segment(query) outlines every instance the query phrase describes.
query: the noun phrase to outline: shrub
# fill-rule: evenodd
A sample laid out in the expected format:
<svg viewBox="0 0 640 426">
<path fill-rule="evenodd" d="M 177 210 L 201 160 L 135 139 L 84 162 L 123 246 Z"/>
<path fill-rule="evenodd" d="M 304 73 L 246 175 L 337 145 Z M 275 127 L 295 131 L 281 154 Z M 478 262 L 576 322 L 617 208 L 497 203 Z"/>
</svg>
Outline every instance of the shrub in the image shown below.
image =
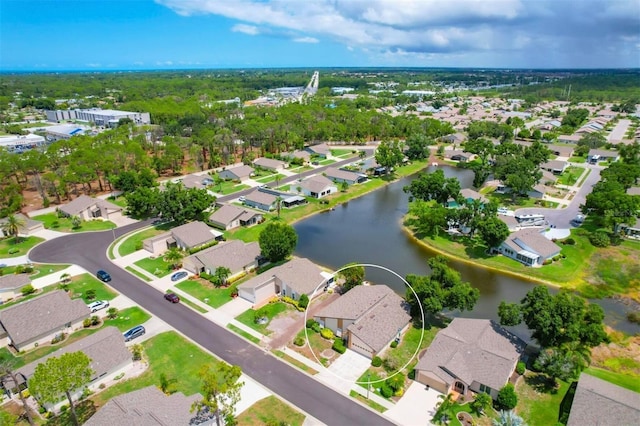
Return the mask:
<svg viewBox="0 0 640 426">
<path fill-rule="evenodd" d="M 59 228 L 60 225 L 58 220 L 56 220 L 52 222 L 51 225 L 52 228 Z"/>
<path fill-rule="evenodd" d="M 332 330 L 328 328 L 323 328 L 322 330 L 321 328 L 320 334 L 323 338 L 328 339 L 332 339 L 334 338 L 334 334 Z"/>
<path fill-rule="evenodd" d="M 640 312 L 638 311 L 631 311 L 633 312 L 628 312 L 626 315 L 627 320 L 634 323 L 639 324 L 640 324 Z"/>
<path fill-rule="evenodd" d="M 383 365 L 384 369 L 388 372 L 393 372 L 398 370 L 401 366 L 400 361 L 395 358 L 385 358 L 383 361 Z"/>
<path fill-rule="evenodd" d="M 66 337 L 66 333 L 61 333 L 57 335 L 51 340 L 51 344 L 55 344 L 64 341 Z"/>
<path fill-rule="evenodd" d="M 34 267 L 31 265 L 25 265 L 22 272 L 30 274 L 31 273 L 34 271 Z"/>
<path fill-rule="evenodd" d="M 386 383 L 383 383 L 380 389 L 380 391 L 381 395 L 385 398 L 389 398 L 394 395 L 393 394 L 394 392 L 389 385 L 385 382 Z"/>
<path fill-rule="evenodd" d="M 83 320 L 83 327 L 86 328 L 90 327 L 92 322 L 90 318 L 87 318 Z"/>
<path fill-rule="evenodd" d="M 513 384 L 509 383 L 499 391 L 497 399 L 496 404 L 499 409 L 507 410 L 511 410 L 516 407 L 518 400 L 517 394 L 515 393 L 515 389 Z"/>
<path fill-rule="evenodd" d="M 574 239 L 570 237 L 563 241 L 563 244 L 570 245 L 575 245 L 576 243 Z"/>
<path fill-rule="evenodd" d="M 341 354 L 344 354 L 346 350 L 346 347 L 345 347 L 343 342 L 342 339 L 336 339 L 333 344 L 332 347 L 332 349 Z"/>
<path fill-rule="evenodd" d="M 553 262 L 552 261 L 551 259 L 548 259 L 544 261 L 543 264 L 544 265 L 549 265 Z"/>
<path fill-rule="evenodd" d="M 69 405 L 67 404 L 65 404 L 60 407 L 60 412 L 62 413 L 66 412 L 69 408 Z"/>
<path fill-rule="evenodd" d="M 371 365 L 375 367 L 380 367 L 382 364 L 382 360 L 380 357 L 376 356 L 372 359 Z"/>
<path fill-rule="evenodd" d="M 100 323 L 100 319 L 99 317 L 94 315 L 90 318 L 91 324 L 91 325 L 95 326 L 99 324 Z"/>
<path fill-rule="evenodd" d="M 561 258 L 561 256 L 560 255 L 557 255 L 552 258 L 554 262 L 555 261 L 559 261 Z"/>
<path fill-rule="evenodd" d="M 519 375 L 523 375 L 525 373 L 526 367 L 525 363 L 521 361 L 517 362 L 516 371 Z"/>
<path fill-rule="evenodd" d="M 305 342 L 305 338 L 301 336 L 299 336 L 295 338 L 293 344 L 300 347 L 304 346 Z"/>
<path fill-rule="evenodd" d="M 31 294 L 35 292 L 36 291 L 34 287 L 30 284 L 27 285 L 21 288 L 21 290 L 20 290 L 23 296 L 26 296 Z"/>
<path fill-rule="evenodd" d="M 85 295 L 88 300 L 94 300 L 96 297 L 96 290 L 94 289 L 90 289 L 86 291 Z"/>
<path fill-rule="evenodd" d="M 306 294 L 302 294 L 299 299 L 298 304 L 300 308 L 306 309 L 309 303 L 309 299 L 307 295 Z"/>
<path fill-rule="evenodd" d="M 104 389 L 106 388 L 106 384 L 104 383 L 102 383 L 99 385 L 99 389 Z"/>
<path fill-rule="evenodd" d="M 110 307 L 107 311 L 107 317 L 110 319 L 115 319 L 118 315 L 118 309 L 115 307 Z"/>
<path fill-rule="evenodd" d="M 17 248 L 11 248 L 8 250 L 8 254 L 15 254 L 19 252 L 21 250 Z"/>
<path fill-rule="evenodd" d="M 205 272 L 200 273 L 200 275 L 201 279 L 210 280 L 212 277 L 212 275 Z"/>
<path fill-rule="evenodd" d="M 609 236 L 607 232 L 602 230 L 599 230 L 594 232 L 589 235 L 589 240 L 593 246 L 598 247 L 607 247 L 610 243 L 610 241 Z"/>
<path fill-rule="evenodd" d="M 308 319 L 306 322 L 305 327 L 311 329 L 315 324 L 319 324 L 313 319 Z"/>
<path fill-rule="evenodd" d="M 142 359 L 143 348 L 141 344 L 136 344 L 131 347 L 132 355 L 132 357 L 134 361 L 138 361 Z"/>
<path fill-rule="evenodd" d="M 311 328 L 314 332 L 319 333 L 321 330 L 320 324 L 316 322 L 315 321 L 315 325 L 314 323 Z"/>
<path fill-rule="evenodd" d="M 396 348 L 398 346 L 398 342 L 395 340 L 391 343 L 390 347 L 392 348 Z"/>
<path fill-rule="evenodd" d="M 144 242 L 140 241 L 135 244 L 135 250 L 138 251 L 143 249 L 143 243 Z"/>
</svg>

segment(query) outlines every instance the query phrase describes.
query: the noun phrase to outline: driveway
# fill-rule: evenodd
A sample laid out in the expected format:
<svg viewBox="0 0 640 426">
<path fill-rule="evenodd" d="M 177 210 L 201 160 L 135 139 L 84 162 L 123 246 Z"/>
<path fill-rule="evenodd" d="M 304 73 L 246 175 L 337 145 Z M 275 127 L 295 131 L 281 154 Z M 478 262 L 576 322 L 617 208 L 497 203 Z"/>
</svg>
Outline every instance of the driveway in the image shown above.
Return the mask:
<svg viewBox="0 0 640 426">
<path fill-rule="evenodd" d="M 252 303 L 240 297 L 237 297 L 226 303 L 219 308 L 217 310 L 233 318 L 237 317 L 239 315 L 249 309 L 253 307 Z"/>
<path fill-rule="evenodd" d="M 442 394 L 431 388 L 428 391 L 424 385 L 414 381 L 409 387 L 401 399 L 396 403 L 394 407 L 385 412 L 385 416 L 389 418 L 400 425 L 412 426 L 425 425 L 432 425 L 431 420 L 435 412 L 435 406 L 441 400 L 437 397 Z"/>
<path fill-rule="evenodd" d="M 145 334 L 126 343 L 127 346 L 132 346 L 130 345 L 141 343 L 159 334 L 164 332 L 174 330 L 167 323 L 156 317 L 152 317 L 152 318 L 142 324 L 145 329 Z"/>
<path fill-rule="evenodd" d="M 347 349 L 345 353 L 339 356 L 336 360 L 332 362 L 328 369 L 323 369 L 319 372 L 318 377 L 335 388 L 346 394 L 348 394 L 358 379 L 371 365 L 371 360 L 354 351 Z"/>
</svg>

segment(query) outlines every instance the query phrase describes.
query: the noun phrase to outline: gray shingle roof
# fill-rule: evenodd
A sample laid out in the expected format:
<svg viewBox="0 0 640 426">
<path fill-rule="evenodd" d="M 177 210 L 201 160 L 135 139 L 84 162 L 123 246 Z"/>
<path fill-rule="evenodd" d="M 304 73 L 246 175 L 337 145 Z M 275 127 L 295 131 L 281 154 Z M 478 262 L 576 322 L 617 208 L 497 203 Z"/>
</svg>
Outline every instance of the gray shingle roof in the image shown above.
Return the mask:
<svg viewBox="0 0 640 426">
<path fill-rule="evenodd" d="M 597 149 L 590 149 L 588 153 L 589 156 L 599 155 L 602 157 L 609 157 L 609 158 L 619 156 L 618 151 L 613 150 Z"/>
<path fill-rule="evenodd" d="M 197 414 L 190 412 L 192 404 L 203 398 L 198 394 L 187 397 L 179 392 L 167 396 L 155 386 L 150 386 L 145 388 L 115 397 L 108 402 L 86 422 L 84 426 L 112 426 L 116 425 L 139 426 L 160 426 L 189 425 L 191 419 Z"/>
<path fill-rule="evenodd" d="M 321 144 L 310 146 L 307 149 L 315 153 L 323 155 L 329 155 L 331 151 L 330 147 L 325 143 L 321 143 Z"/>
<path fill-rule="evenodd" d="M 206 244 L 215 240 L 216 234 L 221 235 L 219 232 L 215 231 L 203 222 L 199 221 L 195 221 L 177 227 L 172 229 L 171 232 L 174 238 L 179 239 L 185 243 L 189 247 L 195 247 Z"/>
<path fill-rule="evenodd" d="M 224 266 L 230 269 L 234 273 L 241 271 L 245 266 L 250 264 L 255 261 L 260 254 L 260 248 L 257 242 L 245 243 L 239 240 L 232 240 L 211 247 L 189 256 L 189 259 L 194 259 L 201 264 L 211 270 L 215 270 L 218 266 Z"/>
<path fill-rule="evenodd" d="M 248 209 L 229 204 L 230 205 L 224 205 L 210 215 L 209 219 L 210 221 L 218 224 L 222 224 L 226 227 L 230 223 L 235 220 L 239 219 L 244 220 L 249 220 L 252 216 L 257 215 L 261 215 L 261 213 Z"/>
<path fill-rule="evenodd" d="M 448 384 L 452 384 L 453 378 L 448 372 L 452 373 L 469 385 L 475 381 L 497 390 L 503 387 L 508 380 L 513 369 L 525 347 L 524 342 L 491 320 L 455 318 L 448 327 L 438 332 L 435 338 L 416 366 L 416 370 L 429 372 Z"/>
<path fill-rule="evenodd" d="M 24 274 L 12 274 L 0 276 L 0 290 L 10 290 L 19 289 L 30 283 L 31 281 L 28 274 L 22 273 Z"/>
<path fill-rule="evenodd" d="M 298 294 L 311 294 L 319 285 L 325 281 L 325 277 L 321 274 L 322 270 L 316 265 L 306 258 L 295 258 L 290 261 L 282 265 L 272 268 L 253 278 L 239 285 L 238 289 L 253 289 L 271 279 L 275 276 L 280 280 L 285 283 Z"/>
<path fill-rule="evenodd" d="M 115 327 L 109 326 L 93 334 L 59 349 L 56 351 L 20 368 L 18 372 L 28 379 L 33 375 L 38 365 L 45 362 L 51 357 L 60 357 L 62 354 L 82 351 L 92 360 L 90 365 L 94 372 L 92 376 L 92 380 L 112 371 L 127 362 L 132 360 L 132 354 L 126 347 L 122 333 Z"/>
<path fill-rule="evenodd" d="M 275 169 L 284 167 L 286 163 L 282 161 L 278 160 L 261 157 L 253 161 L 254 165 L 266 168 L 273 168 Z"/>
<path fill-rule="evenodd" d="M 511 234 L 504 243 L 517 252 L 521 250 L 528 250 L 522 245 L 525 244 L 538 254 L 544 258 L 547 258 L 556 254 L 562 249 L 553 242 L 545 237 L 540 229 L 522 229 Z"/>
<path fill-rule="evenodd" d="M 226 169 L 227 171 L 232 173 L 240 179 L 248 177 L 250 177 L 253 172 L 254 174 L 254 170 L 251 166 L 243 165 L 241 166 Z"/>
<path fill-rule="evenodd" d="M 327 189 L 327 188 L 331 186 L 335 186 L 333 182 L 325 176 L 320 175 L 316 175 L 302 181 L 297 185 L 302 188 L 314 193 L 320 193 Z"/>
<path fill-rule="evenodd" d="M 360 317 L 372 308 L 381 300 L 394 291 L 385 285 L 361 285 L 353 288 L 314 315 L 320 317 L 351 319 L 355 320 Z"/>
<path fill-rule="evenodd" d="M 15 305 L 0 311 L 0 321 L 14 344 L 19 345 L 46 333 L 56 331 L 68 323 L 78 321 L 89 316 L 89 309 L 82 299 L 71 300 L 65 291 L 57 290 Z"/>
<path fill-rule="evenodd" d="M 567 426 L 602 425 L 637 425 L 640 421 L 640 394 L 605 381 L 582 372 L 579 379 L 568 420 Z"/>
<path fill-rule="evenodd" d="M 330 167 L 325 170 L 326 176 L 330 178 L 339 179 L 345 180 L 356 181 L 363 176 L 361 173 L 357 173 L 345 170 L 342 170 L 334 167 Z"/>
<path fill-rule="evenodd" d="M 245 196 L 245 200 L 254 202 L 259 204 L 268 205 L 273 205 L 276 201 L 276 196 L 272 194 L 260 191 L 256 189 Z"/>
<path fill-rule="evenodd" d="M 67 204 L 59 207 L 61 211 L 71 216 L 77 215 L 81 212 L 93 206 L 99 206 L 106 209 L 116 211 L 121 211 L 122 208 L 114 204 L 102 199 L 97 198 L 93 198 L 85 195 L 82 195 Z"/>
</svg>

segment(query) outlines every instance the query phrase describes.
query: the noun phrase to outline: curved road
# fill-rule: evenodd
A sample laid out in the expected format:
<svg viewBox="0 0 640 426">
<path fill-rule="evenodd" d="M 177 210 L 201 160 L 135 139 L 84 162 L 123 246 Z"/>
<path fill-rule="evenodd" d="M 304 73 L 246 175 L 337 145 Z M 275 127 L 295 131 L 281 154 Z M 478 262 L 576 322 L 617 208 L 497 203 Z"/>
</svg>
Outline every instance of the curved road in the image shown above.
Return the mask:
<svg viewBox="0 0 640 426">
<path fill-rule="evenodd" d="M 68 235 L 44 242 L 31 250 L 29 254 L 30 261 L 42 263 L 72 263 L 91 271 L 107 269 L 112 277 L 111 286 L 154 315 L 166 322 L 178 331 L 230 364 L 239 365 L 245 373 L 272 391 L 326 424 L 331 425 L 389 425 L 393 424 L 375 412 L 338 393 L 266 352 L 249 343 L 227 330 L 213 323 L 182 304 L 168 304 L 160 292 L 143 281 L 112 264 L 106 254 L 109 245 L 117 238 L 133 230 L 149 225 L 149 220 L 120 228 L 114 231 L 95 232 Z M 318 173 L 318 168 L 312 172 Z"/>
</svg>

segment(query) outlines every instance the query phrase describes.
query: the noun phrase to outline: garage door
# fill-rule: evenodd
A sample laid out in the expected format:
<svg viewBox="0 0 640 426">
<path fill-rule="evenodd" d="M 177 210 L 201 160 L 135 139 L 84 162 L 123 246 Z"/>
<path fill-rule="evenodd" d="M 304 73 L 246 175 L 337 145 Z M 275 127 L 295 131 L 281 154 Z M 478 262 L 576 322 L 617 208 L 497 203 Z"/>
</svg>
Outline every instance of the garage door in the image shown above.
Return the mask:
<svg viewBox="0 0 640 426">
<path fill-rule="evenodd" d="M 246 300 L 247 300 L 252 303 L 255 303 L 255 298 L 253 292 L 250 290 L 239 289 L 238 293 L 239 297 L 241 297 Z"/>
<path fill-rule="evenodd" d="M 255 289 L 255 297 L 254 304 L 260 304 L 266 301 L 275 295 L 274 286 L 271 282 L 267 284 Z"/>
</svg>

